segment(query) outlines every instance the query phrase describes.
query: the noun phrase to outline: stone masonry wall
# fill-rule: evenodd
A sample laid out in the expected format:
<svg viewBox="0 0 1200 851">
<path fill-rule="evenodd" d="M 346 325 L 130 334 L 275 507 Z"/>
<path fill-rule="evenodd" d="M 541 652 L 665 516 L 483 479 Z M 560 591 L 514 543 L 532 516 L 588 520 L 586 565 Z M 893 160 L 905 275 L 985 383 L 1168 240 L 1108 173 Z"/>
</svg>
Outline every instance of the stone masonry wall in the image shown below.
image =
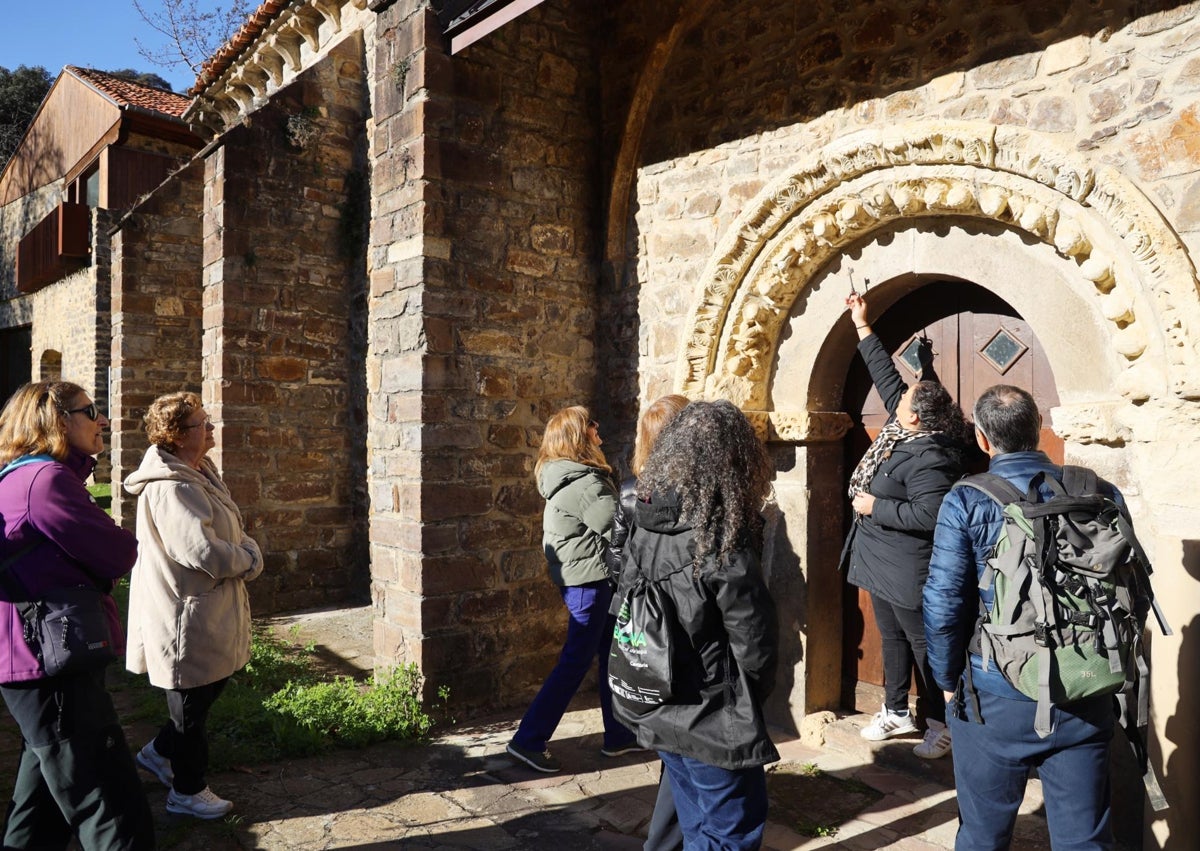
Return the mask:
<svg viewBox="0 0 1200 851">
<path fill-rule="evenodd" d="M 856 131 L 902 127 L 906 122 L 971 121 L 1029 129 L 1096 167 L 1111 166 L 1149 197 L 1195 259 L 1200 246 L 1200 58 L 1200 3 L 963 3 L 817 4 L 809 9 L 757 0 L 735 4 L 714 3 L 703 24 L 683 39 L 656 90 L 628 212 L 628 240 L 608 310 L 631 330 L 611 354 L 614 397 L 652 398 L 672 386 L 700 275 L 740 214 L 766 186 L 811 154 Z M 1069 436 L 1068 460 L 1086 460 L 1124 488 L 1142 536 L 1156 561 L 1155 584 L 1172 624 L 1185 623 L 1185 637 L 1153 641 L 1155 679 L 1151 747 L 1170 799 L 1191 800 L 1195 795 L 1197 738 L 1185 724 L 1196 701 L 1186 665 L 1196 657 L 1194 630 L 1200 605 L 1196 584 L 1194 478 L 1185 472 L 1197 435 L 1196 404 L 1165 397 L 1140 421 L 1132 405 L 1121 413 L 1132 424 L 1114 441 L 1100 421 Z M 1152 847 L 1185 847 L 1198 828 L 1195 812 L 1175 806 L 1163 817 L 1139 816 L 1141 798 L 1135 781 L 1118 796 L 1125 811 L 1116 817 L 1122 840 L 1133 841 L 1144 824 Z M 807 480 L 791 505 L 844 483 Z M 787 333 L 798 341 L 805 337 L 807 316 L 796 316 Z M 786 518 L 789 527 L 813 537 L 801 511 Z M 823 340 L 829 325 L 813 322 L 812 341 Z M 802 624 L 806 612 L 791 613 Z"/>
<path fill-rule="evenodd" d="M 21 321 L 9 321 L 9 316 L 16 318 L 14 299 L 21 299 L 16 290 L 15 267 L 18 245 L 21 239 L 55 208 L 62 198 L 62 185 L 60 181 L 47 185 L 0 208 L 0 326 L 7 327 L 25 323 Z"/>
<path fill-rule="evenodd" d="M 112 240 L 112 397 L 110 409 L 113 479 L 117 483 L 138 467 L 147 444 L 142 419 L 151 402 L 160 395 L 181 390 L 201 391 L 202 246 L 201 220 L 204 163 L 198 159 L 171 177 L 119 224 Z M 113 493 L 113 514 L 118 523 L 133 528 L 136 500 L 120 491 Z"/>
<path fill-rule="evenodd" d="M 619 295 L 613 312 L 638 318 L 638 343 L 614 355 L 640 387 L 613 388 L 614 397 L 633 392 L 650 399 L 671 385 L 697 278 L 732 221 L 773 177 L 814 149 L 850 132 L 923 119 L 974 120 L 1022 126 L 1060 140 L 1063 147 L 1117 167 L 1152 197 L 1193 249 L 1200 244 L 1200 147 L 1196 146 L 1200 63 L 1194 56 L 1200 30 L 1196 3 L 1133 20 L 1127 12 L 1107 11 L 1101 19 L 1087 2 L 1039 5 L 1037 15 L 1022 6 L 965 5 L 892 4 L 886 14 L 865 9 L 851 14 L 801 19 L 777 4 L 756 1 L 725 12 L 718 3 L 702 29 L 686 39 L 668 69 L 649 123 L 631 211 L 626 279 L 634 284 Z M 786 62 L 792 73 L 780 75 L 779 62 Z"/>
<path fill-rule="evenodd" d="M 372 339 L 368 363 L 370 402 L 373 594 L 378 612 L 376 650 L 384 658 L 419 661 L 431 685 L 448 684 L 457 709 L 522 701 L 551 667 L 564 630 L 561 604 L 546 574 L 540 543 L 542 503 L 531 476 L 542 425 L 552 412 L 568 404 L 591 404 L 603 416 L 604 403 L 594 399 L 597 154 L 596 78 L 589 40 L 593 22 L 575 3 L 547 2 L 449 60 L 432 14 L 424 4 L 397 2 L 380 15 L 376 68 L 371 280 Z"/>
<path fill-rule="evenodd" d="M 362 522 L 363 445 L 361 388 L 364 278 L 360 237 L 365 214 L 362 148 L 365 105 L 362 40 L 352 37 L 275 97 L 246 123 L 225 134 L 206 160 L 203 236 L 203 396 L 218 429 L 215 459 L 266 556 L 266 571 L 252 589 L 256 612 L 326 605 L 360 596 L 366 588 L 365 537 Z"/>
</svg>

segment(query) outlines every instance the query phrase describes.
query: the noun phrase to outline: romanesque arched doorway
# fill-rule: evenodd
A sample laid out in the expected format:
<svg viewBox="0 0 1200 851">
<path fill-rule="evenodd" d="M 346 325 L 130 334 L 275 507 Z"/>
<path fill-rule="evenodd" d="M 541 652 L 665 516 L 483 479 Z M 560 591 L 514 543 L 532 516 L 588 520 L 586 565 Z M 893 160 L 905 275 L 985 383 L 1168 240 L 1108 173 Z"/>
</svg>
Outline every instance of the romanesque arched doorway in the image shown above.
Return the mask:
<svg viewBox="0 0 1200 851">
<path fill-rule="evenodd" d="M 1051 429 L 1051 411 L 1059 405 L 1057 385 L 1048 358 L 1034 331 L 1010 304 L 976 283 L 933 277 L 872 318 L 873 327 L 907 381 L 917 380 L 921 370 L 915 354 L 920 337 L 931 340 L 936 378 L 943 383 L 969 416 L 973 401 L 985 389 L 1000 382 L 1028 389 L 1038 401 L 1043 417 L 1042 447 L 1056 462 L 1063 462 L 1063 441 Z M 872 615 L 870 595 L 846 583 L 843 588 L 841 705 L 874 712 L 879 698 L 869 687 L 883 685 L 881 640 Z M 844 470 L 850 471 L 889 417 L 859 357 L 851 361 L 845 384 L 842 407 L 854 422 L 844 438 Z"/>
<path fill-rule="evenodd" d="M 768 548 L 770 579 L 783 615 L 784 666 L 773 712 L 778 720 L 840 705 L 842 646 L 841 578 L 826 555 L 843 537 L 845 466 L 843 438 L 853 421 L 843 407 L 846 376 L 856 354 L 853 328 L 844 315 L 849 280 L 882 282 L 871 291 L 883 311 L 935 278 L 974 282 L 1010 305 L 1034 330 L 1053 369 L 1061 400 L 1050 420 L 1070 460 L 1084 461 L 1135 492 L 1153 477 L 1125 447 L 1134 423 L 1149 426 L 1158 411 L 1172 416 L 1178 401 L 1200 398 L 1200 350 L 1192 330 L 1200 325 L 1196 273 L 1185 248 L 1146 196 L 1118 172 L 1055 148 L 1051 140 L 1018 128 L 929 122 L 855 134 L 812 153 L 764 189 L 724 234 L 699 281 L 677 369 L 675 388 L 693 397 L 732 399 L 759 424 L 776 454 L 778 519 Z"/>
</svg>

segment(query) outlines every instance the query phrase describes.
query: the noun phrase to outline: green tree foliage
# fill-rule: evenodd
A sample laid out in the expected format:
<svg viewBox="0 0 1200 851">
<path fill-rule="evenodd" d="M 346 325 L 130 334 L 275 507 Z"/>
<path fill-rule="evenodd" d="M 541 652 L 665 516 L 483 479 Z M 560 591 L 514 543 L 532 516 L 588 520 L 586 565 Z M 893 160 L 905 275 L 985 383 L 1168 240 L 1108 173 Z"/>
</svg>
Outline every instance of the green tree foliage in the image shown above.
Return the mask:
<svg viewBox="0 0 1200 851">
<path fill-rule="evenodd" d="M 105 72 L 110 75 L 139 85 L 167 91 L 172 91 L 171 83 L 153 72 L 141 72 L 134 69 L 126 68 L 124 69 L 112 70 Z"/>
<path fill-rule="evenodd" d="M 0 65 L 0 170 L 2 170 L 14 151 L 54 80 L 47 70 L 42 66 L 28 67 L 23 65 L 11 71 Z"/>
</svg>

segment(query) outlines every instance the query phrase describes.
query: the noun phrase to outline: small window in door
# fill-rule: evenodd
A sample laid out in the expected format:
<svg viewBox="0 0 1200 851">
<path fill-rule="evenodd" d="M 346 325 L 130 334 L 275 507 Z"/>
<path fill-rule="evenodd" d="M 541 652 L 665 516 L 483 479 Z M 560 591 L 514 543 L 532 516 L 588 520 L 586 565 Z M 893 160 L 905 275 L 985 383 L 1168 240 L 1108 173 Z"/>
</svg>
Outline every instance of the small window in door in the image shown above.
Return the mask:
<svg viewBox="0 0 1200 851">
<path fill-rule="evenodd" d="M 1020 358 L 1029 349 L 1026 345 L 1004 328 L 1000 328 L 978 353 L 1001 375 L 1005 374 Z"/>
<path fill-rule="evenodd" d="M 922 367 L 920 355 L 920 351 L 922 342 L 922 335 L 915 335 L 899 354 L 901 360 L 914 376 L 919 378 L 922 373 Z"/>
</svg>

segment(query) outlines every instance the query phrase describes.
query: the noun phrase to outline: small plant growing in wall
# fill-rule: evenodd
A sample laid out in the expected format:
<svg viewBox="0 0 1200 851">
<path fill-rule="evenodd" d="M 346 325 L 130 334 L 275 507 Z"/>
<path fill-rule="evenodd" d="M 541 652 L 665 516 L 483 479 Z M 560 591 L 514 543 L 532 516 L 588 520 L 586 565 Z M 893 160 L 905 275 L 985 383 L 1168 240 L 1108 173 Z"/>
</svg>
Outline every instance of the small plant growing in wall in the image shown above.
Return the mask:
<svg viewBox="0 0 1200 851">
<path fill-rule="evenodd" d="M 306 150 L 317 138 L 320 132 L 316 119 L 320 113 L 316 107 L 306 107 L 300 112 L 288 117 L 285 130 L 288 142 L 293 147 L 299 150 Z"/>
<path fill-rule="evenodd" d="M 396 62 L 392 67 L 391 72 L 393 83 L 398 91 L 403 92 L 405 88 L 407 75 L 411 67 L 411 58 L 406 58 Z"/>
</svg>

